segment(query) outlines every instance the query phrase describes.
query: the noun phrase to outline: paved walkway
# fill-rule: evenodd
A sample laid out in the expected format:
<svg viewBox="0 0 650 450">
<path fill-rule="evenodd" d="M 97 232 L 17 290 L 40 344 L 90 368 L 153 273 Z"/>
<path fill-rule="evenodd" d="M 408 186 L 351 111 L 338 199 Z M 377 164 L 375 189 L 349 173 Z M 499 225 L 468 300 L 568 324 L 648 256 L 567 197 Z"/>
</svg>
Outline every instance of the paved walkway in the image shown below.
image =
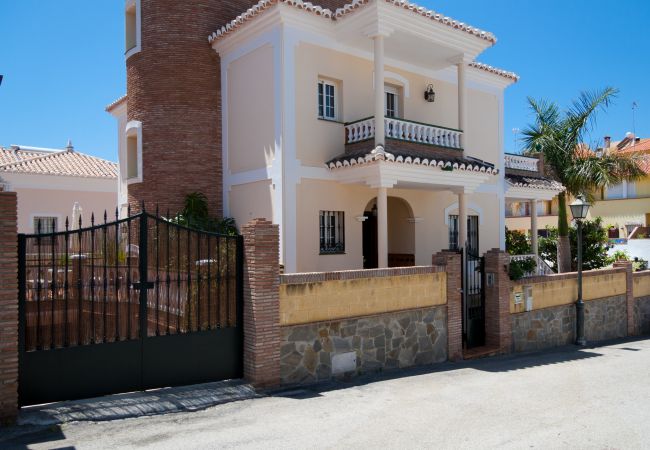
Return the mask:
<svg viewBox="0 0 650 450">
<path fill-rule="evenodd" d="M 650 448 L 650 340 L 620 342 L 597 348 L 578 349 L 569 347 L 549 352 L 437 366 L 434 370 L 415 370 L 398 377 L 385 376 L 353 383 L 335 383 L 316 389 L 297 390 L 215 406 L 203 410 L 103 422 L 75 422 L 40 430 L 21 427 L 2 432 L 0 448 L 154 448 L 158 449 L 201 448 L 330 448 L 334 447 L 363 448 L 644 448 Z"/>
</svg>

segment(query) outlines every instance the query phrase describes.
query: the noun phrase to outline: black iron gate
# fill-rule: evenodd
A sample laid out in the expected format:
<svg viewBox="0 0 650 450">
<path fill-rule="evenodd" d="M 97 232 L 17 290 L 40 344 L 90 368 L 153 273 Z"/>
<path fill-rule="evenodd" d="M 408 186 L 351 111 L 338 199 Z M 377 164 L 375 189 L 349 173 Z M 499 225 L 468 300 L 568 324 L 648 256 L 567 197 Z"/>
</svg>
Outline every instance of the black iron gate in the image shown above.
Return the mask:
<svg viewBox="0 0 650 450">
<path fill-rule="evenodd" d="M 469 245 L 463 252 L 462 274 L 463 284 L 463 337 L 466 348 L 473 348 L 485 345 L 485 321 L 484 258 L 479 256 L 477 250 Z"/>
<path fill-rule="evenodd" d="M 108 224 L 105 213 L 103 224 L 82 228 L 80 219 L 77 229 L 70 230 L 66 220 L 66 231 L 46 234 L 19 235 L 19 309 L 20 313 L 19 364 L 19 396 L 21 405 L 25 405 L 241 377 L 243 364 L 242 298 L 243 294 L 243 242 L 241 236 L 228 236 L 194 230 L 144 212 Z"/>
</svg>

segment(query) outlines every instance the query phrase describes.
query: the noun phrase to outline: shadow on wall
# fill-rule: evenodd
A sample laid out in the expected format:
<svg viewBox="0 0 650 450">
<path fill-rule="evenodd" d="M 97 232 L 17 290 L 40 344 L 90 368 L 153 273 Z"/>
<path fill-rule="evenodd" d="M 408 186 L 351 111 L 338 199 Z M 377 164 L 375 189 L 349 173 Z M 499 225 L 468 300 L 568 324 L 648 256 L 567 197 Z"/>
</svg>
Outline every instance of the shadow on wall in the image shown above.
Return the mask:
<svg viewBox="0 0 650 450">
<path fill-rule="evenodd" d="M 390 380 L 433 373 L 448 372 L 466 369 L 470 369 L 494 373 L 514 371 L 543 366 L 553 365 L 594 358 L 602 356 L 598 351 L 578 347 L 572 345 L 541 351 L 522 354 L 513 354 L 482 359 L 452 363 L 448 362 L 408 368 L 394 369 L 347 378 L 340 378 L 305 386 L 289 386 L 268 393 L 273 396 L 300 400 L 318 397 L 323 393 L 358 386 L 362 386 L 379 381 Z M 631 342 L 636 339 L 615 340 L 608 343 Z M 622 350 L 637 350 L 631 347 L 627 347 Z M 599 345 L 606 345 L 607 343 L 599 343 Z"/>
</svg>

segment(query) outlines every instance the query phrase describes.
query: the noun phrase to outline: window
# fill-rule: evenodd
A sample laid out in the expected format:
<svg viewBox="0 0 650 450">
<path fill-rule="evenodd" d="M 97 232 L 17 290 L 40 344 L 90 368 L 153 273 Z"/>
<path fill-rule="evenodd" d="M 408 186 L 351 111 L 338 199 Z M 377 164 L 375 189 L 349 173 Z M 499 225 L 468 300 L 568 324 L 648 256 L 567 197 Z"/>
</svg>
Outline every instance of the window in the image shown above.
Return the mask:
<svg viewBox="0 0 650 450">
<path fill-rule="evenodd" d="M 320 80 L 318 84 L 318 117 L 322 119 L 333 120 L 337 120 L 337 112 L 336 110 L 337 106 L 336 95 L 337 89 L 335 84 L 330 81 Z"/>
<path fill-rule="evenodd" d="M 473 254 L 478 255 L 479 247 L 479 217 L 475 215 L 467 215 L 467 246 L 469 251 Z M 459 219 L 458 215 L 449 215 L 449 250 L 458 250 L 459 248 L 458 240 L 459 234 Z"/>
<path fill-rule="evenodd" d="M 320 229 L 320 254 L 339 254 L 345 252 L 345 240 L 344 217 L 344 212 L 340 211 L 320 211 L 319 223 Z"/>
<path fill-rule="evenodd" d="M 391 118 L 395 118 L 399 117 L 399 96 L 398 89 L 394 87 L 390 86 L 386 86 L 385 89 L 386 100 L 385 105 L 385 116 Z"/>
<path fill-rule="evenodd" d="M 126 137 L 124 158 L 120 157 L 120 170 L 123 171 L 122 179 L 129 183 L 133 183 L 142 182 L 142 124 L 138 121 L 132 121 L 127 124 L 125 132 Z"/>
<path fill-rule="evenodd" d="M 125 7 L 125 52 L 127 58 L 133 54 L 140 51 L 140 27 L 141 29 L 140 20 L 140 0 L 127 0 Z"/>
<path fill-rule="evenodd" d="M 53 233 L 57 231 L 57 217 L 38 216 L 33 218 L 34 233 L 41 234 L 48 234 Z"/>
</svg>

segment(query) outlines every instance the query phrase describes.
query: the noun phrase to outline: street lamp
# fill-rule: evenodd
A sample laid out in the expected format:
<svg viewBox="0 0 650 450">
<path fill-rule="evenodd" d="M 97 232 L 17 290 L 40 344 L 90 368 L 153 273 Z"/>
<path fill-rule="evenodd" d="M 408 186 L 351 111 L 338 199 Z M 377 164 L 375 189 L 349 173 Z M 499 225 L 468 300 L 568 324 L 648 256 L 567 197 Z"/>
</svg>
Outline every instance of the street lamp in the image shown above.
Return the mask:
<svg viewBox="0 0 650 450">
<path fill-rule="evenodd" d="M 582 296 L 582 227 L 583 221 L 586 217 L 589 209 L 591 205 L 585 201 L 582 197 L 579 197 L 569 205 L 573 217 L 577 224 L 577 248 L 578 270 L 578 298 L 576 304 L 576 318 L 577 322 L 576 337 L 576 345 L 585 346 L 586 344 L 586 340 L 584 334 L 584 302 Z"/>
</svg>

